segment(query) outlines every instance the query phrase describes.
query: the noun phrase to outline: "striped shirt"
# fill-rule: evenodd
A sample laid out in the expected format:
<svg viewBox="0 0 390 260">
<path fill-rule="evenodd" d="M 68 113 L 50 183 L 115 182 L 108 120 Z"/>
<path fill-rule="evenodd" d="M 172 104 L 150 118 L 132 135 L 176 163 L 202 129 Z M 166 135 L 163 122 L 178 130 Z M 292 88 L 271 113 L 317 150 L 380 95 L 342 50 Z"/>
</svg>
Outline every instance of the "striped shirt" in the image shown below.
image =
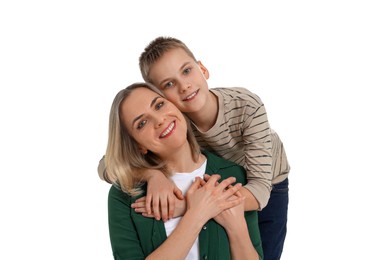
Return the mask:
<svg viewBox="0 0 390 260">
<path fill-rule="evenodd" d="M 260 204 L 261 210 L 267 205 L 272 187 L 272 185 L 280 182 L 287 178 L 290 169 L 284 149 L 283 144 L 276 132 L 271 129 L 268 120 L 266 111 L 263 103 L 257 95 L 244 88 L 235 87 L 233 88 L 214 88 L 209 90 L 218 97 L 218 113 L 216 122 L 212 128 L 205 132 L 200 131 L 193 123 L 192 126 L 195 136 L 201 147 L 215 153 L 220 156 L 226 159 L 242 165 L 246 169 L 248 182 L 245 186 L 254 196 Z"/>
</svg>

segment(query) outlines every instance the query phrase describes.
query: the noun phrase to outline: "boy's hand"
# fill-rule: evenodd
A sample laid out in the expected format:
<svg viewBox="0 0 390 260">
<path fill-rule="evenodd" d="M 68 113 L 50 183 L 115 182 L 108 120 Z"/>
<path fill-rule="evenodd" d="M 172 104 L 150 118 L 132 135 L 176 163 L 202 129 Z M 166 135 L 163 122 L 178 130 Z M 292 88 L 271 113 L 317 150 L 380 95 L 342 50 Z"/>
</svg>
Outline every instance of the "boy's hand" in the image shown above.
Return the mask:
<svg viewBox="0 0 390 260">
<path fill-rule="evenodd" d="M 163 222 L 173 217 L 175 208 L 176 198 L 182 200 L 184 199 L 181 190 L 161 172 L 156 170 L 149 170 L 145 176 L 148 184 L 147 187 L 147 194 L 145 200 L 145 207 L 147 215 L 154 215 L 155 219 L 159 220 L 162 218 Z"/>
<path fill-rule="evenodd" d="M 145 196 L 138 199 L 132 204 L 131 205 L 132 209 L 133 207 L 137 213 L 141 213 L 144 217 L 153 218 L 155 217 L 153 211 L 152 214 L 148 214 L 146 210 L 146 206 L 145 200 L 146 202 L 146 198 Z M 184 200 L 180 200 L 176 198 L 175 199 L 175 207 L 173 216 L 174 218 L 176 217 L 183 216 L 186 210 L 186 201 Z"/>
</svg>

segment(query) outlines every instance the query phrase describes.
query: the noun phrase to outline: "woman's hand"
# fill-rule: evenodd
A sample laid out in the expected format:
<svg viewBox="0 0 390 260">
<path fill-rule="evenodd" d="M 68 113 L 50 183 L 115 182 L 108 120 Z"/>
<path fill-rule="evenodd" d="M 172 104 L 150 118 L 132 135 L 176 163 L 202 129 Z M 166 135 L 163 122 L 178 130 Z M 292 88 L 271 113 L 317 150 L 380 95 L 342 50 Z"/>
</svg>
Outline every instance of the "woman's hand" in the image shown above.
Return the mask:
<svg viewBox="0 0 390 260">
<path fill-rule="evenodd" d="M 145 212 L 148 216 L 152 215 L 158 220 L 163 219 L 161 220 L 166 221 L 174 216 L 175 209 L 175 205 L 178 200 L 183 200 L 184 198 L 180 189 L 170 180 L 161 172 L 157 170 L 147 170 L 144 175 L 147 182 L 147 192 L 144 203 Z M 134 208 L 138 206 L 132 204 Z M 135 201 L 139 203 L 139 200 Z"/>
<path fill-rule="evenodd" d="M 236 206 L 225 210 L 221 212 L 221 213 L 214 217 L 214 220 L 219 224 L 225 228 L 225 230 L 232 232 L 239 229 L 243 225 L 239 225 L 240 221 L 242 223 L 246 221 L 244 215 L 244 202 L 243 202 Z M 238 191 L 231 197 L 236 197 L 243 198 L 243 201 L 244 201 L 244 198 L 241 193 Z"/>
<path fill-rule="evenodd" d="M 234 207 L 227 209 L 223 211 L 215 217 L 214 218 L 215 221 L 219 224 L 225 228 L 225 230 L 229 230 L 234 231 L 235 228 L 238 228 L 238 225 L 235 225 L 240 221 L 244 221 L 245 223 L 244 211 L 244 207 L 245 203 L 243 202 Z M 244 202 L 245 198 L 241 193 L 239 190 L 233 195 L 228 199 L 233 199 L 238 197 L 243 199 Z M 204 175 L 204 180 L 207 181 L 209 180 L 211 176 L 207 174 Z M 230 184 L 227 188 L 228 189 L 232 187 Z"/>
<path fill-rule="evenodd" d="M 234 177 L 230 177 L 219 183 L 220 175 L 216 174 L 210 177 L 205 184 L 201 178 L 197 177 L 189 189 L 186 196 L 187 202 L 187 213 L 196 215 L 199 219 L 205 223 L 210 219 L 213 218 L 225 210 L 236 206 L 243 202 L 244 198 L 243 197 L 233 196 L 241 187 L 241 183 L 231 186 L 236 180 Z"/>
</svg>

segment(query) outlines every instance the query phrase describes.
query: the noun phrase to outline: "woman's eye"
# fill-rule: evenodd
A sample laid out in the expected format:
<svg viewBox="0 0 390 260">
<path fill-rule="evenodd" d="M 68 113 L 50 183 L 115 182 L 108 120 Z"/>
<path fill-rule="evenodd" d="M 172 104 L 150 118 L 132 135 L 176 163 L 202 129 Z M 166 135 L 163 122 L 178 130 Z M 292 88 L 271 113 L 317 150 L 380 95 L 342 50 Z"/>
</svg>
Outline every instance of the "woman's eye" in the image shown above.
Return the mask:
<svg viewBox="0 0 390 260">
<path fill-rule="evenodd" d="M 164 106 L 164 101 L 160 101 L 162 102 L 158 102 L 155 107 L 157 111 L 158 110 L 160 109 L 160 108 Z"/>
<path fill-rule="evenodd" d="M 137 128 L 138 129 L 139 129 L 143 128 L 146 123 L 146 120 L 142 120 L 138 123 Z"/>
<path fill-rule="evenodd" d="M 183 74 L 187 75 L 188 74 L 191 72 L 191 68 L 186 68 L 185 70 L 184 68 Z"/>
</svg>

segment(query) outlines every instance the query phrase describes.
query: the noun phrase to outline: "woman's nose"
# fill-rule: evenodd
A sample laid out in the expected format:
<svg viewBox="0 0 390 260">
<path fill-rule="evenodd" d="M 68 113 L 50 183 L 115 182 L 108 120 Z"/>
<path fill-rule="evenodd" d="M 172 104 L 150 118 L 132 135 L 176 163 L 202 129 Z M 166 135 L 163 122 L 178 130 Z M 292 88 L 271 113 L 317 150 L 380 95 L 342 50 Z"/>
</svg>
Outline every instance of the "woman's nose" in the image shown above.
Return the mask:
<svg viewBox="0 0 390 260">
<path fill-rule="evenodd" d="M 155 115 L 155 127 L 157 128 L 161 127 L 164 123 L 165 120 L 165 116 L 159 115 Z"/>
</svg>

